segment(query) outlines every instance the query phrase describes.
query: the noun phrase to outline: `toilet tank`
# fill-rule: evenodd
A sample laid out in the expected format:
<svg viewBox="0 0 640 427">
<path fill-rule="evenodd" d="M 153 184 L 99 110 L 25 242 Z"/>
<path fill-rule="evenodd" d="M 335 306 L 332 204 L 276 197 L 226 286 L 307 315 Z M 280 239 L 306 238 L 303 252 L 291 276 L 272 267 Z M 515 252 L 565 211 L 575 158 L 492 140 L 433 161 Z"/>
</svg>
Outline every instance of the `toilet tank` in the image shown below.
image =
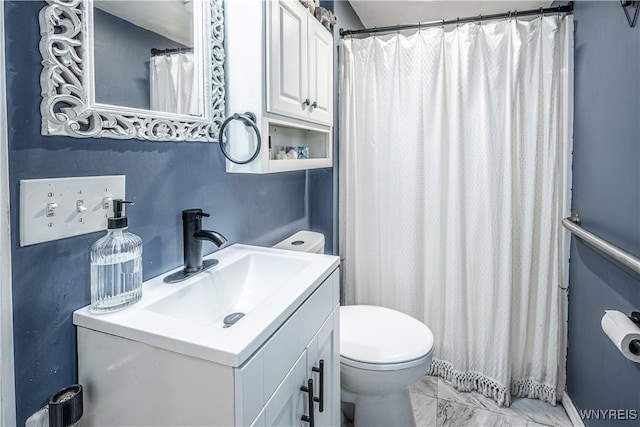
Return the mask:
<svg viewBox="0 0 640 427">
<path fill-rule="evenodd" d="M 296 233 L 273 246 L 274 248 L 281 249 L 305 252 L 322 254 L 324 253 L 325 239 L 324 234 L 310 231 L 303 230 Z"/>
</svg>

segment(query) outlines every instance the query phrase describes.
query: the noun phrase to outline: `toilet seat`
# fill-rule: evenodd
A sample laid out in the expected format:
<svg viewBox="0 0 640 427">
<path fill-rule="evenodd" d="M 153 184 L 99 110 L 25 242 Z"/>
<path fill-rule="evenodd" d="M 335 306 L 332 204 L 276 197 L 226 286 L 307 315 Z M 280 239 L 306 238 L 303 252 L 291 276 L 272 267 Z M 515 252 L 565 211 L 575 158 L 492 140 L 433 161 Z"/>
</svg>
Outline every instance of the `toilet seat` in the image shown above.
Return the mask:
<svg viewBox="0 0 640 427">
<path fill-rule="evenodd" d="M 405 314 L 383 307 L 362 305 L 340 306 L 340 349 L 341 363 L 355 368 L 380 371 L 405 369 L 420 365 L 431 356 L 433 345 L 433 335 L 429 328 L 421 322 Z"/>
<path fill-rule="evenodd" d="M 340 363 L 354 368 L 373 371 L 393 371 L 412 368 L 423 364 L 426 360 L 430 360 L 432 356 L 431 351 L 424 356 L 420 358 L 409 361 L 398 363 L 385 364 L 373 363 L 367 363 L 347 358 L 343 356 L 340 357 Z"/>
</svg>

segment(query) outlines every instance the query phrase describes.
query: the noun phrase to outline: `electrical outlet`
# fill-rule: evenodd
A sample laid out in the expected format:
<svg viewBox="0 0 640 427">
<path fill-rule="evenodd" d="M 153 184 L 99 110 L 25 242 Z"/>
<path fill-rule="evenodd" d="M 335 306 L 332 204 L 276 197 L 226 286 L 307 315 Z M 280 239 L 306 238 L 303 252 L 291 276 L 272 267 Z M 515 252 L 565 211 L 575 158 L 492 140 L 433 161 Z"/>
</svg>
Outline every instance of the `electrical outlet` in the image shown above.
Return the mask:
<svg viewBox="0 0 640 427">
<path fill-rule="evenodd" d="M 103 176 L 45 179 L 20 180 L 20 245 L 25 246 L 103 230 L 107 228 L 107 218 L 113 216 L 111 200 L 125 198 L 125 175 L 114 175 L 112 176 Z"/>
</svg>

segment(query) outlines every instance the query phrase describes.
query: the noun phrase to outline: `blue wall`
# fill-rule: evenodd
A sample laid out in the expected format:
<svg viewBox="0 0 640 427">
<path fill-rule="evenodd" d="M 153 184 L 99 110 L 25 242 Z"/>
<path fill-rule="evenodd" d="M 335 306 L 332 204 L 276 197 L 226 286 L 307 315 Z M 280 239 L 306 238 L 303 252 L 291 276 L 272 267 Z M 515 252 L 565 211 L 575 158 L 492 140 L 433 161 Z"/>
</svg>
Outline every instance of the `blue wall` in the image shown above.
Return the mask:
<svg viewBox="0 0 640 427">
<path fill-rule="evenodd" d="M 202 143 L 167 143 L 40 136 L 40 66 L 38 12 L 45 3 L 33 1 L 10 1 L 5 4 L 6 45 L 12 230 L 13 294 L 17 419 L 20 426 L 30 414 L 44 405 L 48 397 L 59 389 L 76 382 L 76 336 L 71 317 L 74 310 L 90 302 L 89 275 L 89 247 L 101 234 L 97 233 L 22 248 L 18 247 L 19 179 L 110 174 L 125 174 L 127 178 L 127 197 L 137 202 L 128 211 L 131 231 L 141 236 L 144 242 L 143 264 L 145 281 L 182 264 L 182 251 L 180 210 L 199 206 L 213 214 L 204 225 L 223 233 L 233 242 L 270 245 L 298 230 L 310 228 L 309 216 L 322 217 L 333 209 L 331 203 L 313 205 L 319 212 L 308 213 L 306 172 L 297 172 L 267 175 L 226 175 L 224 162 L 217 145 Z M 205 251 L 212 252 L 213 246 L 205 243 Z"/>
<path fill-rule="evenodd" d="M 632 253 L 640 256 L 640 27 L 630 28 L 619 2 L 580 2 L 575 3 L 575 109 L 572 206 L 582 217 L 584 227 Z M 567 381 L 568 394 L 578 409 L 636 409 L 640 417 L 640 366 L 629 361 L 620 354 L 601 330 L 600 319 L 606 309 L 620 310 L 625 313 L 640 309 L 640 280 L 604 259 L 574 238 L 571 249 L 570 276 Z M 638 425 L 640 421 L 584 421 L 588 425 Z"/>
<path fill-rule="evenodd" d="M 310 200 L 310 218 L 312 229 L 324 233 L 326 240 L 325 245 L 327 253 L 338 254 L 338 217 L 339 149 L 339 63 L 338 45 L 340 41 L 339 28 L 352 29 L 365 28 L 348 1 L 341 0 L 339 1 L 320 1 L 321 6 L 333 11 L 337 18 L 337 22 L 333 29 L 334 39 L 334 107 L 334 131 L 333 135 L 334 161 L 334 169 L 320 169 L 310 171 L 309 188 L 309 193 L 314 195 Z M 327 206 L 333 206 L 333 209 L 327 209 Z"/>
</svg>

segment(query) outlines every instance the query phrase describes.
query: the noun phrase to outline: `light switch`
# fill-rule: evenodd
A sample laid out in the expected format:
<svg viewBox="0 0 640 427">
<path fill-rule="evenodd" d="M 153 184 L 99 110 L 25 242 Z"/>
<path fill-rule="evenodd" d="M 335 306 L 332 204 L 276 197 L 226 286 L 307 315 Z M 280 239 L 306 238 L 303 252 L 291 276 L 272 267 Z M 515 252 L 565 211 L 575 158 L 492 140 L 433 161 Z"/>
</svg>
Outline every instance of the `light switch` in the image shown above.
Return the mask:
<svg viewBox="0 0 640 427">
<path fill-rule="evenodd" d="M 55 210 L 58 206 L 57 203 L 53 202 L 48 202 L 46 205 L 46 215 L 47 217 L 51 217 L 55 215 Z"/>
<path fill-rule="evenodd" d="M 84 200 L 77 200 L 76 203 L 76 211 L 79 213 L 83 213 L 87 211 L 87 209 L 84 205 Z"/>
<path fill-rule="evenodd" d="M 99 176 L 67 178 L 20 180 L 20 245 L 25 246 L 103 230 L 107 228 L 107 218 L 113 216 L 111 200 L 125 198 L 125 175 L 114 175 L 112 176 Z"/>
<path fill-rule="evenodd" d="M 103 197 L 102 201 L 103 205 L 103 209 L 107 210 L 111 210 L 111 203 L 113 199 L 112 197 Z"/>
</svg>

